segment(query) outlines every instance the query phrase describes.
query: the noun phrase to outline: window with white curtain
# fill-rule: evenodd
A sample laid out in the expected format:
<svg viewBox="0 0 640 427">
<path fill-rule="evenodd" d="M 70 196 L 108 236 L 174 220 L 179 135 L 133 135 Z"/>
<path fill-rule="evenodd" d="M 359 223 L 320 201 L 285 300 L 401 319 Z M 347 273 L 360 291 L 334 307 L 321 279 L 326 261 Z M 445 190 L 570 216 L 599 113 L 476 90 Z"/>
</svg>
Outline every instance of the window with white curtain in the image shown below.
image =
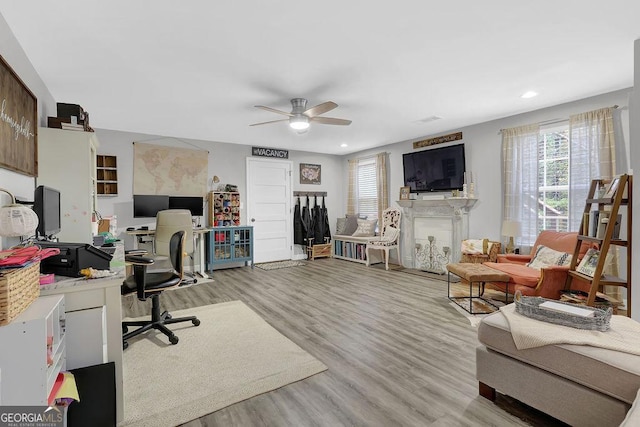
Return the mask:
<svg viewBox="0 0 640 427">
<path fill-rule="evenodd" d="M 378 215 L 377 177 L 376 174 L 376 160 L 374 156 L 373 158 L 359 159 L 357 163 L 357 172 L 356 176 L 357 182 L 356 189 L 357 193 L 356 197 L 357 211 L 360 215 L 365 216 L 369 219 L 377 219 Z"/>
</svg>

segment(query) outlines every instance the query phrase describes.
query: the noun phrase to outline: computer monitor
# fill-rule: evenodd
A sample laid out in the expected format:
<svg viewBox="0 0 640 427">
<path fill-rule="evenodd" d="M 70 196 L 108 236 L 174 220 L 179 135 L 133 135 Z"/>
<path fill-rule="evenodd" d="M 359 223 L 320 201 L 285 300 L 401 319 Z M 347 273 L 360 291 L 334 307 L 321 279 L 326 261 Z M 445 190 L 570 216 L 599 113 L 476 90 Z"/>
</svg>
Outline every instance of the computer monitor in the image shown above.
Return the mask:
<svg viewBox="0 0 640 427">
<path fill-rule="evenodd" d="M 39 223 L 36 232 L 36 238 L 45 240 L 49 240 L 56 234 L 61 231 L 61 213 L 60 192 L 55 189 L 41 185 L 36 188 L 34 192 L 34 202 L 33 209 L 38 217 Z"/>
<path fill-rule="evenodd" d="M 190 210 L 192 216 L 204 216 L 204 201 L 203 197 L 176 196 L 170 196 L 169 201 L 169 209 L 186 209 Z"/>
<path fill-rule="evenodd" d="M 155 218 L 158 211 L 169 209 L 169 196 L 161 195 L 133 195 L 133 218 Z"/>
</svg>

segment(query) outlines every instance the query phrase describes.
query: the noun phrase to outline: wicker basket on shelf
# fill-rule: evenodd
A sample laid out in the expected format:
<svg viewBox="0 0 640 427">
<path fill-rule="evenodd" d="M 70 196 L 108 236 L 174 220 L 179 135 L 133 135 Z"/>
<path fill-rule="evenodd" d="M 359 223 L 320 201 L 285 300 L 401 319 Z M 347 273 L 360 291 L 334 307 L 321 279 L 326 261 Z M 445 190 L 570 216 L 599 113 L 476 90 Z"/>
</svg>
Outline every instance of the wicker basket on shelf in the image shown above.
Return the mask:
<svg viewBox="0 0 640 427">
<path fill-rule="evenodd" d="M 8 324 L 25 310 L 40 294 L 39 277 L 40 279 L 40 262 L 34 262 L 28 266 L 19 268 L 0 270 L 0 326 Z"/>
<path fill-rule="evenodd" d="M 516 291 L 514 298 L 516 306 L 516 312 L 531 318 L 547 322 L 580 329 L 593 330 L 604 332 L 610 329 L 610 320 L 612 315 L 612 311 L 611 307 L 604 309 L 573 304 L 556 300 L 552 300 L 540 297 L 531 297 L 523 296 L 520 291 Z M 588 310 L 593 312 L 593 316 L 581 316 L 576 314 L 539 307 L 539 305 L 547 301 L 567 306 L 570 308 L 578 308 L 582 310 Z"/>
</svg>

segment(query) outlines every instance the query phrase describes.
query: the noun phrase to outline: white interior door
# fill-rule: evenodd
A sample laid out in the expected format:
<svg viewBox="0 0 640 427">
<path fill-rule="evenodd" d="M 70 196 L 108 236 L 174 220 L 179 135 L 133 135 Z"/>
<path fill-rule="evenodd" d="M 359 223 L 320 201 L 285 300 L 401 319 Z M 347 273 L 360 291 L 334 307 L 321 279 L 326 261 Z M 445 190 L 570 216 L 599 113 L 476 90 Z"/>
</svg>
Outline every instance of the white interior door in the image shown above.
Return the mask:
<svg viewBox="0 0 640 427">
<path fill-rule="evenodd" d="M 292 220 L 291 205 L 292 201 L 291 184 L 291 173 L 292 165 L 290 161 L 249 157 L 247 161 L 247 205 L 248 225 L 253 225 L 254 262 L 257 263 L 291 259 L 292 253 Z"/>
</svg>

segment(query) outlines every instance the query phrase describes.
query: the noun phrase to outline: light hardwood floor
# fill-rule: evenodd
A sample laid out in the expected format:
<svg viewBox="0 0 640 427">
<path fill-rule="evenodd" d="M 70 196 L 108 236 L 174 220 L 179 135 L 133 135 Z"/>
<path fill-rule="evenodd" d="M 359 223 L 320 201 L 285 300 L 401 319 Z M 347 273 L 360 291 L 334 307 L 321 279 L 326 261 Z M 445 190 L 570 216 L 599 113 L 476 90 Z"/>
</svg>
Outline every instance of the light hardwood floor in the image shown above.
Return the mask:
<svg viewBox="0 0 640 427">
<path fill-rule="evenodd" d="M 175 310 L 233 300 L 241 300 L 283 334 L 325 364 L 329 370 L 312 377 L 236 404 L 185 424 L 190 427 L 205 426 L 557 426 L 564 424 L 510 398 L 499 395 L 495 405 L 479 396 L 475 372 L 476 329 L 452 307 L 446 296 L 447 282 L 336 259 L 325 258 L 306 262 L 307 265 L 269 271 L 245 267 L 214 271 L 214 281 L 164 293 L 161 298 L 164 307 Z M 139 316 L 147 313 L 148 304 L 127 296 L 123 300 L 124 315 Z"/>
</svg>

